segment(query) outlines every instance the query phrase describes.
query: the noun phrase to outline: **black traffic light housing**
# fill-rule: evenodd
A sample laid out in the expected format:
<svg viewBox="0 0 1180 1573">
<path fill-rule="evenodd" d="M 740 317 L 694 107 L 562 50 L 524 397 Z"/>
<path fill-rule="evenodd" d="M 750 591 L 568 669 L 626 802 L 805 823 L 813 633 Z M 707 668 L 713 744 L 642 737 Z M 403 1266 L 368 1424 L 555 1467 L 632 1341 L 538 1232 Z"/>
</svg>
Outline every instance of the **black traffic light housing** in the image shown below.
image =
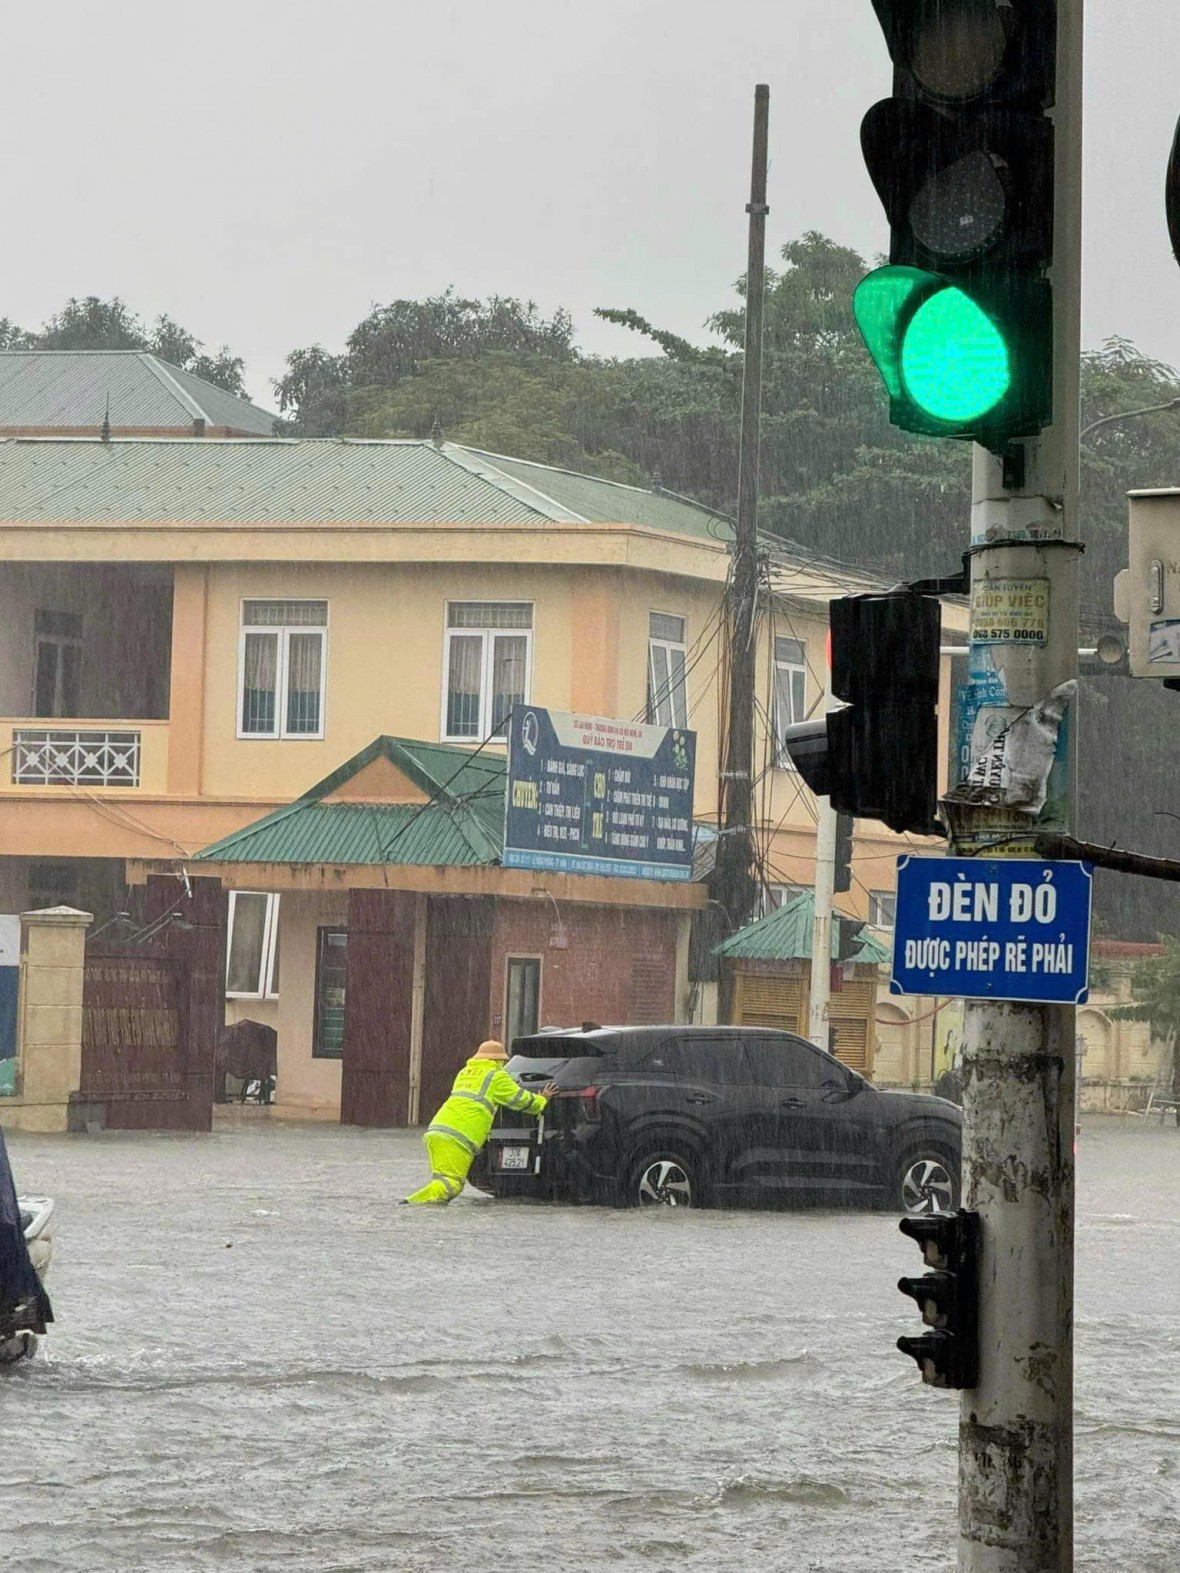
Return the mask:
<svg viewBox="0 0 1180 1573">
<path fill-rule="evenodd" d="M 897 1348 L 917 1361 L 924 1382 L 935 1387 L 967 1389 L 977 1386 L 979 1370 L 979 1252 L 981 1223 L 979 1214 L 963 1211 L 903 1217 L 899 1224 L 901 1232 L 920 1243 L 925 1264 L 933 1270 L 920 1277 L 902 1277 L 898 1282 L 899 1290 L 916 1301 L 930 1331 L 920 1336 L 903 1336 L 897 1340 Z"/>
<path fill-rule="evenodd" d="M 1174 256 L 1180 264 L 1180 120 L 1178 120 L 1169 157 L 1166 175 L 1165 197 L 1167 226 Z"/>
<path fill-rule="evenodd" d="M 847 813 L 838 813 L 836 823 L 833 893 L 845 893 L 850 891 L 852 882 L 851 865 L 853 843 L 854 819 L 852 815 Z"/>
<path fill-rule="evenodd" d="M 854 919 L 838 913 L 834 917 L 836 928 L 836 953 L 835 960 L 839 963 L 847 962 L 855 956 L 862 943 L 862 934 L 866 925 L 863 920 Z"/>
<path fill-rule="evenodd" d="M 1045 274 L 1053 255 L 1054 130 L 1049 114 L 1055 96 L 1057 0 L 872 0 L 894 64 L 893 96 L 869 109 L 860 132 L 866 166 L 885 208 L 891 229 L 889 264 L 866 277 L 853 298 L 857 322 L 890 395 L 890 419 L 899 428 L 930 434 L 972 438 L 1001 453 L 1014 437 L 1036 434 L 1052 419 L 1052 293 Z"/>
<path fill-rule="evenodd" d="M 823 718 L 787 728 L 783 740 L 789 755 L 813 793 L 828 797 L 838 813 L 880 820 L 897 832 L 942 833 L 935 817 L 937 802 L 939 655 L 941 608 L 937 600 L 901 587 L 886 593 L 837 598 L 830 603 L 831 689 L 846 705 Z"/>
</svg>

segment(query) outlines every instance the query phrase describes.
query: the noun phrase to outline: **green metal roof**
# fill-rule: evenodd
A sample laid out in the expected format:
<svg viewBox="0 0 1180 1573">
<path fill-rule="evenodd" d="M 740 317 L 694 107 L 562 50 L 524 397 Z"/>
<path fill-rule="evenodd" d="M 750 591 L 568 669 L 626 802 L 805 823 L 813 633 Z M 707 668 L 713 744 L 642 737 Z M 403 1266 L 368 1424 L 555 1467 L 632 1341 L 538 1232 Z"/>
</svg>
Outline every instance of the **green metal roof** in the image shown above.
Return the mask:
<svg viewBox="0 0 1180 1573">
<path fill-rule="evenodd" d="M 459 450 L 501 484 L 506 477 L 526 489 L 520 495 L 535 493 L 541 506 L 551 511 L 553 504 L 575 518 L 591 523 L 618 523 L 707 537 L 729 545 L 733 538 L 732 525 L 703 507 L 660 491 L 605 480 L 532 462 L 465 448 Z"/>
<path fill-rule="evenodd" d="M 477 866 L 495 864 L 501 856 L 506 784 L 506 760 L 502 754 L 382 736 L 291 804 L 201 850 L 196 862 L 343 865 Z M 344 783 L 380 756 L 390 761 L 429 797 L 425 804 L 324 802 Z"/>
<path fill-rule="evenodd" d="M 714 948 L 714 954 L 732 959 L 770 960 L 807 959 L 811 957 L 814 914 L 814 897 L 812 891 L 805 891 L 763 918 L 746 926 Z M 859 946 L 849 959 L 854 962 L 878 963 L 889 960 L 889 949 L 866 931 L 862 930 Z M 831 937 L 831 960 L 837 960 L 838 944 L 837 924 L 833 921 Z M 833 913 L 834 918 L 857 922 L 849 914 Z"/>
<path fill-rule="evenodd" d="M 145 351 L 41 351 L 12 350 L 0 352 L 0 428 L 100 428 L 107 413 L 113 428 L 175 428 L 178 433 L 190 434 L 194 418 L 205 419 L 207 426 L 272 436 L 277 416 Z"/>
<path fill-rule="evenodd" d="M 255 525 L 288 523 L 419 524 L 574 526 L 581 524 L 625 524 L 728 542 L 729 528 L 702 508 L 656 493 L 428 440 L 292 439 L 260 436 L 248 438 L 12 438 L 0 441 L 0 523 L 155 523 Z"/>
</svg>

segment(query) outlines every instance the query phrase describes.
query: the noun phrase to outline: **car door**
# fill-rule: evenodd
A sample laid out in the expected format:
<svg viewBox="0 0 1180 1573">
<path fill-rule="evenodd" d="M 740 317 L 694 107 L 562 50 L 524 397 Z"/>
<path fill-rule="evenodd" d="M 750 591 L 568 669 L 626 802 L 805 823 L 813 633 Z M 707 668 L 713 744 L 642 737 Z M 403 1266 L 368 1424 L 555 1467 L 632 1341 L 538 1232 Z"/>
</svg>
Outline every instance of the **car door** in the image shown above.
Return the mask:
<svg viewBox="0 0 1180 1573">
<path fill-rule="evenodd" d="M 775 1169 L 784 1187 L 794 1191 L 833 1191 L 849 1196 L 867 1195 L 877 1187 L 882 1133 L 871 1089 L 844 1066 L 806 1041 L 786 1034 L 767 1034 L 750 1042 L 748 1052 L 755 1078 L 771 1096 L 778 1161 Z"/>
<path fill-rule="evenodd" d="M 748 1122 L 752 1078 L 742 1042 L 734 1036 L 694 1034 L 667 1039 L 649 1054 L 642 1068 L 650 1091 L 656 1095 L 646 1115 L 651 1125 L 679 1126 L 691 1130 L 702 1147 L 711 1186 L 723 1188 L 743 1184 L 751 1162 L 751 1134 Z"/>
</svg>

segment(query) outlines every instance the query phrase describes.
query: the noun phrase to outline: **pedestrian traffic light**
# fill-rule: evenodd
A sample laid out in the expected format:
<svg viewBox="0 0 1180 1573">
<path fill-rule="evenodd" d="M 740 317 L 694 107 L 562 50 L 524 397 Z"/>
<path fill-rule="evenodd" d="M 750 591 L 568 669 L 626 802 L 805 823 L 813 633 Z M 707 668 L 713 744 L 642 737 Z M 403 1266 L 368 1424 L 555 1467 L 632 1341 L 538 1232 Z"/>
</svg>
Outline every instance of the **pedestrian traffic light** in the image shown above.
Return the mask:
<svg viewBox="0 0 1180 1573">
<path fill-rule="evenodd" d="M 893 97 L 873 105 L 862 122 L 861 141 L 868 172 L 882 200 L 891 228 L 889 264 L 870 273 L 856 289 L 852 306 L 858 326 L 889 394 L 891 422 L 908 431 L 975 439 L 999 453 L 1014 437 L 1035 435 L 1052 419 L 1052 292 L 1045 273 L 1053 257 L 1054 128 L 1048 113 L 1054 103 L 1057 17 L 1055 0 L 872 0 L 894 64 Z"/>
<path fill-rule="evenodd" d="M 935 817 L 937 793 L 939 658 L 941 611 L 938 600 L 903 588 L 885 593 L 836 598 L 829 605 L 832 693 L 847 704 L 822 718 L 785 728 L 783 744 L 810 789 L 845 815 L 878 819 L 897 832 L 940 833 Z"/>
<path fill-rule="evenodd" d="M 956 1213 L 910 1216 L 900 1220 L 900 1230 L 920 1244 L 929 1272 L 918 1278 L 904 1277 L 898 1280 L 898 1290 L 917 1301 L 930 1332 L 917 1336 L 900 1336 L 896 1347 L 916 1360 L 925 1383 L 940 1388 L 973 1388 L 978 1382 L 979 1348 L 978 1326 L 980 1214 L 961 1210 Z"/>
</svg>

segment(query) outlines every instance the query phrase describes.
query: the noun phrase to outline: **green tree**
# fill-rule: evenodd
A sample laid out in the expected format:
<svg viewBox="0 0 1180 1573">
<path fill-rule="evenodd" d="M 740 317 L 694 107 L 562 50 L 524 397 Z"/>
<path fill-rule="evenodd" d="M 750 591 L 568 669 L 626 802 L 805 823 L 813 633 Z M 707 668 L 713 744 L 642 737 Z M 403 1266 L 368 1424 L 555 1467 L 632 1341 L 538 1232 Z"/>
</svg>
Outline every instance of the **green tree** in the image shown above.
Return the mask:
<svg viewBox="0 0 1180 1573">
<path fill-rule="evenodd" d="M 244 361 L 224 346 L 215 354 L 205 353 L 203 343 L 165 314 L 149 329 L 118 296 L 105 301 L 96 296 L 69 299 L 63 308 L 46 322 L 40 332 L 28 333 L 6 319 L 0 319 L 0 349 L 82 350 L 145 350 L 240 397 L 244 397 Z"/>
<path fill-rule="evenodd" d="M 367 387 L 348 395 L 348 433 L 363 437 L 428 437 L 437 422 L 448 440 L 519 458 L 580 470 L 614 480 L 637 482 L 644 480 L 640 467 L 599 441 L 611 395 L 610 368 L 581 362 L 568 363 L 533 355 L 523 363 L 505 351 L 492 351 L 478 358 L 433 360 L 420 363 L 414 375 L 399 380 L 392 388 Z"/>
<path fill-rule="evenodd" d="M 0 319 L 0 350 L 17 350 L 35 347 L 33 342 L 34 336 L 6 317 Z"/>
<path fill-rule="evenodd" d="M 559 309 L 552 318 L 543 318 L 534 302 L 493 295 L 485 301 L 460 297 L 450 288 L 422 301 L 400 299 L 376 308 L 351 332 L 343 355 L 332 355 L 318 345 L 295 351 L 288 357 L 286 374 L 274 384 L 279 406 L 296 431 L 305 435 L 353 434 L 351 395 L 364 392 L 363 410 L 371 414 L 373 390 L 389 390 L 419 373 L 423 366 L 439 361 L 476 360 L 489 355 L 506 356 L 525 365 L 541 359 L 571 364 L 578 358 L 572 342 L 573 326 L 569 314 Z"/>
<path fill-rule="evenodd" d="M 141 350 L 147 348 L 146 336 L 142 324 L 118 296 L 105 301 L 96 296 L 81 298 L 71 297 L 63 308 L 46 322 L 37 337 L 37 348 L 48 350 Z"/>
<path fill-rule="evenodd" d="M 1171 1055 L 1171 1097 L 1178 1102 L 1175 1112 L 1176 1124 L 1180 1129 L 1180 939 L 1169 935 L 1159 935 L 1164 951 L 1162 956 L 1145 959 L 1137 964 L 1132 975 L 1131 986 L 1133 1003 L 1116 1008 L 1110 1013 L 1117 1018 L 1145 1021 L 1150 1024 L 1152 1035 L 1166 1044 Z"/>
</svg>

